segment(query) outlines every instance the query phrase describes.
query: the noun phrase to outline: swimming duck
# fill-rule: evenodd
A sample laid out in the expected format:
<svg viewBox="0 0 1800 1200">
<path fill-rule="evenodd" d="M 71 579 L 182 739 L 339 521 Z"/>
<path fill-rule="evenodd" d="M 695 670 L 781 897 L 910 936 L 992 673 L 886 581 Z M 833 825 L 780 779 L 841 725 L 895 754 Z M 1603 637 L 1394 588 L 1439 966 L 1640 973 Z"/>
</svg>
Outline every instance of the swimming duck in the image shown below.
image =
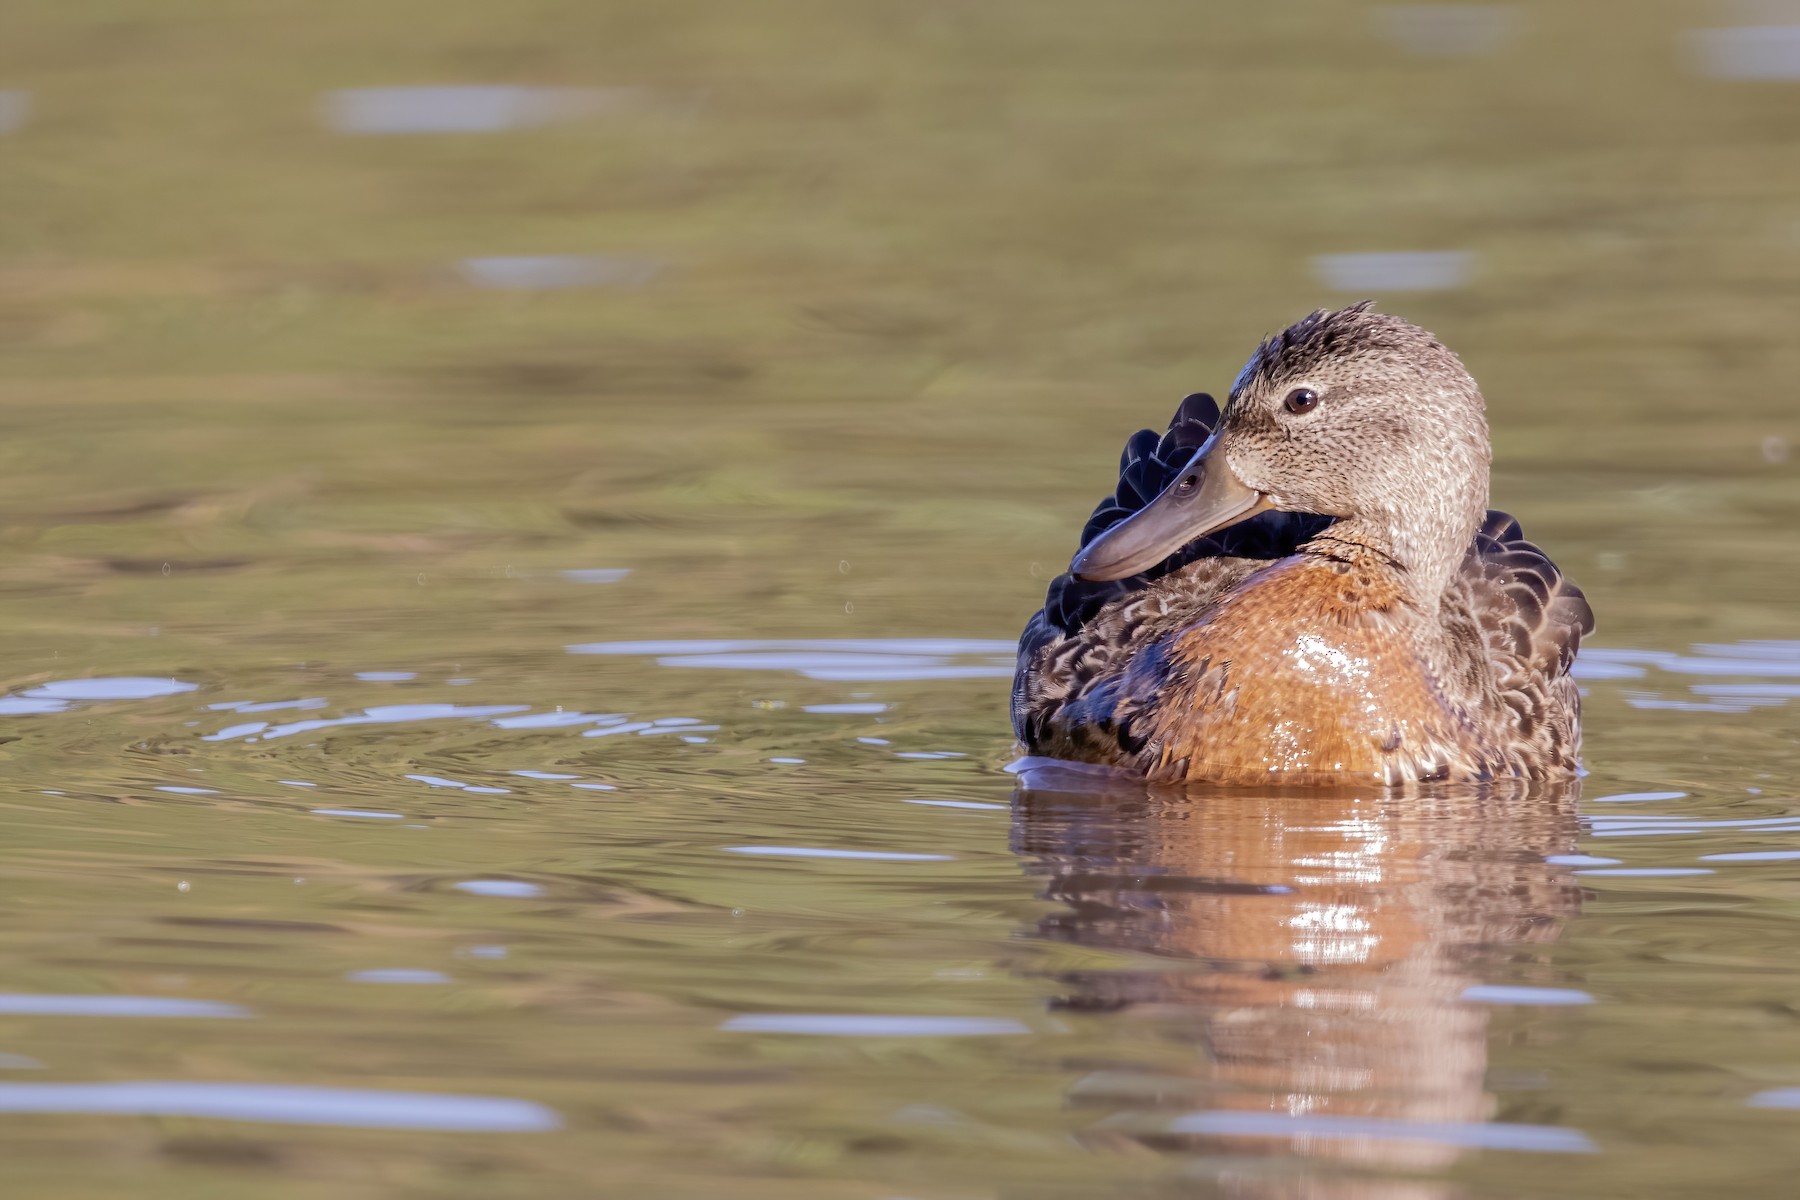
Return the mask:
<svg viewBox="0 0 1800 1200">
<path fill-rule="evenodd" d="M 1208 394 L 1188 396 L 1162 436 L 1142 430 L 1125 445 L 1116 492 L 1095 509 L 1078 552 L 1022 635 L 1012 701 L 1014 728 L 1030 753 L 1125 768 L 1158 782 L 1412 785 L 1418 782 L 1568 777 L 1578 771 L 1581 702 L 1569 669 L 1594 618 L 1583 595 L 1505 513 L 1488 510 L 1490 449 L 1482 394 L 1456 355 L 1426 331 L 1365 304 L 1314 313 L 1261 343 L 1233 384 L 1223 413 Z"/>
</svg>

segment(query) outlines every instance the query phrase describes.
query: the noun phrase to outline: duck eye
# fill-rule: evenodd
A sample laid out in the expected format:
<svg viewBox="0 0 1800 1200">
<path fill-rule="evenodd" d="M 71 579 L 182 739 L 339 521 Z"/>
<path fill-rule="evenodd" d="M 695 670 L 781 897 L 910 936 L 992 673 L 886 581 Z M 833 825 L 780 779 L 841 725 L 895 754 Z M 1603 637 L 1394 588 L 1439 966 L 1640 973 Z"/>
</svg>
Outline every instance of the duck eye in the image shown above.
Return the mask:
<svg viewBox="0 0 1800 1200">
<path fill-rule="evenodd" d="M 1182 493 L 1186 493 L 1192 491 L 1196 485 L 1198 480 L 1198 476 L 1190 474 L 1180 480 L 1177 490 Z"/>
<path fill-rule="evenodd" d="M 1318 406 L 1319 398 L 1316 392 L 1308 388 L 1299 388 L 1289 393 L 1284 402 L 1284 406 L 1288 412 L 1295 414 L 1306 414 Z"/>
</svg>

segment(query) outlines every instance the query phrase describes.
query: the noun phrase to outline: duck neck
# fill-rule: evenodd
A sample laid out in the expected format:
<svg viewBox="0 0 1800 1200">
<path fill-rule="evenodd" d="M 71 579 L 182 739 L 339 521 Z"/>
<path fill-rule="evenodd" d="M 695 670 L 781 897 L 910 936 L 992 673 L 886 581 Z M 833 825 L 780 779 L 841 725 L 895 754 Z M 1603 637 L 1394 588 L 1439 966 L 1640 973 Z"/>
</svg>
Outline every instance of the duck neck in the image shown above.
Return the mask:
<svg viewBox="0 0 1800 1200">
<path fill-rule="evenodd" d="M 1461 566 L 1485 514 L 1487 503 L 1486 481 L 1484 477 L 1464 495 L 1439 494 L 1417 505 L 1404 505 L 1392 512 L 1368 512 L 1337 520 L 1304 548 L 1307 552 L 1338 560 L 1371 563 L 1394 579 L 1409 606 L 1427 615 L 1437 615 L 1444 595 Z"/>
<path fill-rule="evenodd" d="M 1439 424 L 1411 440 L 1405 452 L 1381 462 L 1366 482 L 1357 509 L 1328 527 L 1317 540 L 1329 556 L 1364 555 L 1384 564 L 1409 606 L 1432 618 L 1438 614 L 1446 591 L 1460 570 L 1487 512 L 1491 450 L 1478 396 L 1471 386 L 1467 400 L 1473 418 Z M 1454 411 L 1456 406 L 1439 403 L 1432 411 Z"/>
</svg>

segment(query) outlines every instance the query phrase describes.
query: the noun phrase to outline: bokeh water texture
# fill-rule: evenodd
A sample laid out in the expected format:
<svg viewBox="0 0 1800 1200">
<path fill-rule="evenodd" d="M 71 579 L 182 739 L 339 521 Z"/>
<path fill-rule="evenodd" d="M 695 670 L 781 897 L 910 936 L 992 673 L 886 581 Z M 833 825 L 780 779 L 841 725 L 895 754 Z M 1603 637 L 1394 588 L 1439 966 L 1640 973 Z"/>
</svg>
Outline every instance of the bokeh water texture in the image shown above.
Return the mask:
<svg viewBox="0 0 1800 1200">
<path fill-rule="evenodd" d="M 0 761 L 0 1181 L 9 1197 L 1354 1197 L 1786 1197 L 1800 1128 L 1800 415 L 1794 298 L 1800 263 L 1800 14 L 1771 4 L 1161 5 L 839 3 L 70 5 L 24 0 L 0 13 Z M 1009 646 L 1102 490 L 1124 437 L 1197 388 L 1223 390 L 1257 337 L 1314 307 L 1369 296 L 1441 333 L 1484 383 L 1495 433 L 1494 494 L 1590 593 L 1602 627 L 1583 655 L 1590 774 L 1579 786 L 1397 801 L 1366 793 L 1159 795 L 1007 771 Z"/>
</svg>

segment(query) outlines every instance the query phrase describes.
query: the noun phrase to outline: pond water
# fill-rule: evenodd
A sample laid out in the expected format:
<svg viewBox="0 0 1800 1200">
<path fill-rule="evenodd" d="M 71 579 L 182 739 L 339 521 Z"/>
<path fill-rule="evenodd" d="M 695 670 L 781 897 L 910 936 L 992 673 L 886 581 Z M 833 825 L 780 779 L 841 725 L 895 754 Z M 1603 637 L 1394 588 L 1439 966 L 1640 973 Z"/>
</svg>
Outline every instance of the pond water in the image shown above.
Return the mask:
<svg viewBox="0 0 1800 1200">
<path fill-rule="evenodd" d="M 14 1197 L 1346 1197 L 1788 1196 L 1800 1117 L 1800 350 L 1792 335 L 1800 274 L 1799 37 L 1762 9 L 1514 5 L 1093 8 L 1063 0 L 982 4 L 65 5 L 23 0 L 0 35 L 0 763 L 0 1180 Z M 1067 556 L 1126 436 L 1201 387 L 1221 392 L 1262 333 L 1365 293 L 1440 333 L 1483 381 L 1495 436 L 1494 495 L 1589 593 L 1600 627 L 1582 654 L 1589 774 L 1577 787 L 1401 801 L 1372 792 L 1154 796 L 1008 772 L 1011 642 Z"/>
</svg>

